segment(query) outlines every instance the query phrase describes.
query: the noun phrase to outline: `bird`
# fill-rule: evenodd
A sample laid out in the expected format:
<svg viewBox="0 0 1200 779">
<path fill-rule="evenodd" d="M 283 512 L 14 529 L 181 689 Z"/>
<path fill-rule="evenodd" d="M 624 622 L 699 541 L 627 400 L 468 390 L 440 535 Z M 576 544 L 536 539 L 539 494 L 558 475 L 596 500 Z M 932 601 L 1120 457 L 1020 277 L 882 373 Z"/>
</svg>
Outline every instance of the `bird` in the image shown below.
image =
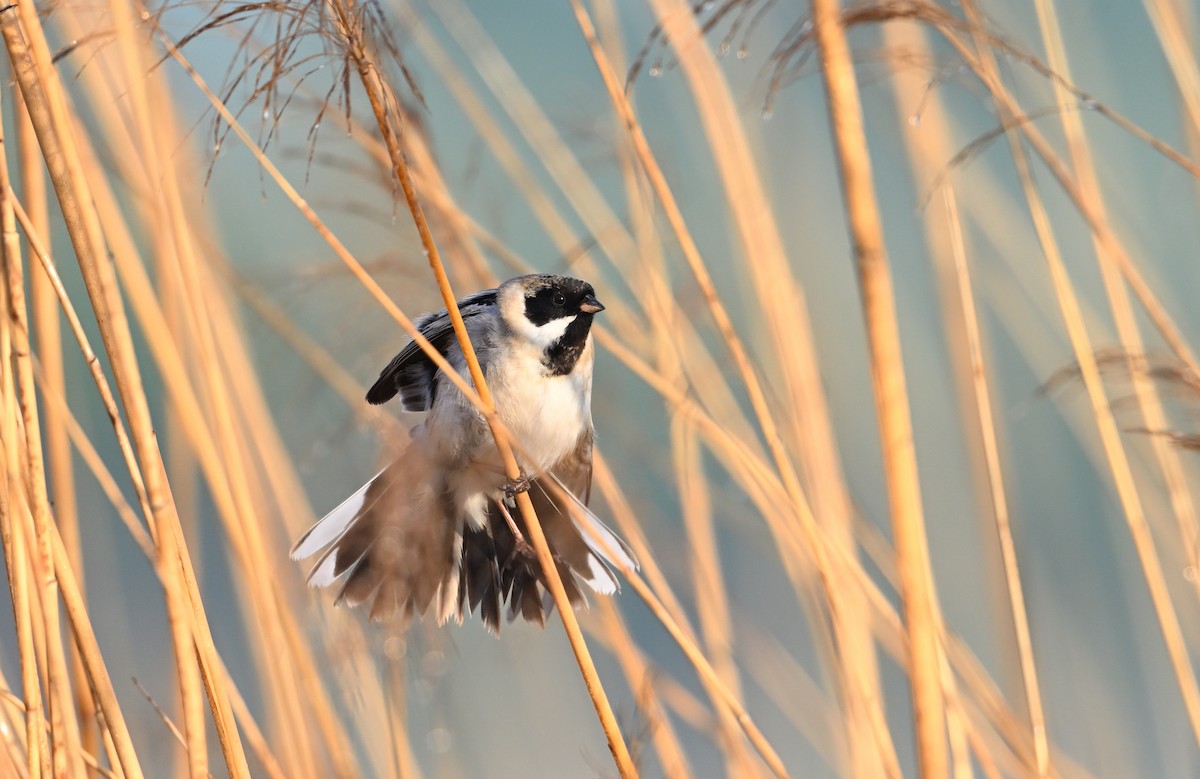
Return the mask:
<svg viewBox="0 0 1200 779">
<path fill-rule="evenodd" d="M 317 556 L 307 577 L 310 587 L 341 586 L 334 603 L 356 606 L 368 602 L 370 620 L 398 619 L 402 625 L 433 610 L 439 624 L 477 612 L 488 629 L 498 635 L 506 603 L 509 623 L 519 617 L 542 626 L 553 607 L 545 576 L 513 498 L 528 490 L 571 605 L 587 606 L 584 587 L 605 596 L 620 590 L 614 569 L 638 569 L 632 550 L 587 507 L 591 490 L 594 435 L 591 406 L 594 348 L 591 329 L 595 315 L 604 310 L 590 283 L 561 275 L 537 274 L 517 277 L 460 299 L 457 304 L 494 401 L 495 411 L 513 437 L 522 478 L 509 481 L 485 417 L 412 339 L 383 369 L 365 397 L 370 404 L 384 404 L 399 395 L 403 411 L 427 412 L 396 459 L 299 537 L 290 554 L 295 561 Z M 468 376 L 466 362 L 446 310 L 417 317 L 413 325 L 459 375 Z"/>
</svg>

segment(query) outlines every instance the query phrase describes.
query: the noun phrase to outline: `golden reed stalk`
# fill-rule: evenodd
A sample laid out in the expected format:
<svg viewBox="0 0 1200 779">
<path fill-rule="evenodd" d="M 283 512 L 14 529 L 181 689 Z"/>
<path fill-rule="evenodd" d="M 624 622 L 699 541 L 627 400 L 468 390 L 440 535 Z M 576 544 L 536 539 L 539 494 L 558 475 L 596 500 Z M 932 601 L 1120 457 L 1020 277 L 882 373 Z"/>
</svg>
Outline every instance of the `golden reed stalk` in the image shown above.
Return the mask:
<svg viewBox="0 0 1200 779">
<path fill-rule="evenodd" d="M 846 206 L 867 333 L 874 390 L 900 584 L 909 642 L 909 671 L 920 772 L 926 777 L 943 777 L 947 771 L 944 704 L 939 665 L 939 626 L 920 493 L 920 489 L 892 284 L 873 183 L 855 74 L 837 0 L 813 0 L 813 21 Z"/>
</svg>

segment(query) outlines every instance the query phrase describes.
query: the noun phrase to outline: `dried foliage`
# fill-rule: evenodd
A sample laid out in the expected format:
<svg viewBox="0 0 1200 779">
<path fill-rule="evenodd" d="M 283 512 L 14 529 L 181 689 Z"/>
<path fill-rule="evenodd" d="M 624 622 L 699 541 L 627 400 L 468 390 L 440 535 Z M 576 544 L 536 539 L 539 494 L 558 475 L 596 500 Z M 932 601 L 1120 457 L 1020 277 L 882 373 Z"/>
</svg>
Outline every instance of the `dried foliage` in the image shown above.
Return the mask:
<svg viewBox="0 0 1200 779">
<path fill-rule="evenodd" d="M 1053 3 L 1035 0 L 1039 42 L 1015 42 L 973 1 L 889 0 L 798 9 L 770 0 L 650 0 L 644 8 L 571 0 L 572 36 L 595 75 L 590 132 L 570 139 L 465 3 L 275 2 L 96 6 L 66 1 L 41 10 L 24 0 L 0 10 L 11 75 L 0 98 L 8 142 L 0 170 L 5 295 L 0 296 L 0 532 L 12 611 L 12 643 L 1 650 L 0 776 L 469 776 L 469 765 L 533 773 L 539 748 L 562 755 L 552 724 L 585 719 L 587 769 L 602 775 L 710 775 L 714 754 L 726 775 L 1092 776 L 1105 770 L 1077 747 L 1075 723 L 1049 714 L 1077 684 L 1039 634 L 1052 607 L 1071 597 L 1032 576 L 1020 472 L 1038 453 L 1013 450 L 1012 364 L 994 355 L 996 342 L 1017 344 L 1037 377 L 1021 408 L 1059 414 L 1106 492 L 1148 620 L 1128 624 L 1167 658 L 1169 705 L 1200 747 L 1200 692 L 1191 661 L 1200 617 L 1200 530 L 1192 490 L 1199 371 L 1189 330 L 1166 307 L 1160 269 L 1132 245 L 1092 155 L 1093 117 L 1181 177 L 1200 177 L 1193 146 L 1160 138 L 1095 95 L 1086 74 L 1072 76 Z M 549 583 L 582 681 L 555 668 L 556 627 L 480 645 L 469 628 L 375 628 L 305 589 L 285 549 L 355 471 L 369 432 L 393 446 L 411 422 L 368 409 L 359 397 L 377 359 L 414 331 L 410 315 L 529 268 L 530 233 L 601 290 L 607 309 L 597 337 L 608 397 L 638 396 L 647 409 L 620 408 L 597 390 L 596 502 L 643 561 L 620 596 L 574 613 L 556 576 Z M 788 222 L 807 219 L 783 198 L 749 116 L 780 119 L 805 76 L 820 77 L 835 176 L 811 197 L 845 218 L 850 252 L 831 258 L 857 286 L 859 310 L 823 323 Z M 264 198 L 261 231 L 307 232 L 300 255 L 268 270 L 246 262 L 222 235 L 233 160 L 252 166 Z M 897 260 L 875 184 L 881 159 L 861 84 L 893 93 L 901 133 L 884 165 L 911 178 L 911 214 L 928 255 Z M 670 141 L 641 119 L 666 88 L 687 102 L 718 218 L 701 213 Z M 1195 59 L 1173 4 L 1145 4 L 1194 135 L 1200 131 Z M 858 355 L 859 416 L 879 420 L 867 448 L 839 452 L 858 431 L 834 397 L 822 377 L 846 371 L 824 340 L 831 329 L 853 331 L 836 348 Z M 496 731 L 469 733 L 457 758 L 448 741 L 469 717 L 435 693 L 483 652 L 503 661 L 469 691 Z M 908 322 L 901 260 L 929 272 L 943 329 L 933 344 Z M 934 506 L 955 490 L 972 493 L 980 544 L 946 561 L 936 533 L 956 530 Z M 917 413 L 930 382 L 911 354 L 943 357 L 961 417 L 944 408 L 935 431 Z M 518 447 L 496 417 L 477 361 L 458 386 L 488 417 L 511 476 Z M 992 590 L 969 605 L 997 638 L 994 646 L 961 624 L 962 561 Z M 968 488 L 941 475 L 928 442 L 945 431 L 967 455 Z M 435 99 L 461 113 L 473 150 L 436 135 Z M 751 112 L 722 55 L 758 63 Z M 959 121 L 943 93 L 960 84 L 987 121 Z M 532 699 L 541 672 L 555 692 L 525 702 L 495 693 L 514 674 Z M 529 500 L 520 505 L 544 569 L 556 570 Z M 145 578 L 135 599 L 123 569 L 140 552 Z M 147 667 L 126 682 L 122 640 Z M 1076 221 L 1086 227 L 1085 251 L 1064 248 Z M 388 236 L 384 250 L 359 233 L 364 223 Z M 716 250 L 706 220 L 729 228 Z M 478 153 L 493 173 L 456 163 Z M 630 19 L 648 31 L 628 41 Z"/>
</svg>

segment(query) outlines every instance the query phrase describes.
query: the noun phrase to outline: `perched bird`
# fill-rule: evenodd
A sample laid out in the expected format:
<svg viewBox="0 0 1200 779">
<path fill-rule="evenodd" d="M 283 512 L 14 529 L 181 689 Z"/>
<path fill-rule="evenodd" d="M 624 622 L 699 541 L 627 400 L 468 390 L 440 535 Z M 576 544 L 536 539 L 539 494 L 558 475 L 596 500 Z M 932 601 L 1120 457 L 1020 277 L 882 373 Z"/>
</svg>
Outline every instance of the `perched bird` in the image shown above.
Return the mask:
<svg viewBox="0 0 1200 779">
<path fill-rule="evenodd" d="M 508 481 L 485 418 L 414 342 L 409 342 L 381 373 L 365 398 L 374 405 L 400 395 L 403 410 L 429 412 L 423 422 L 412 428 L 410 442 L 398 458 L 316 524 L 293 546 L 292 559 L 303 559 L 322 552 L 309 573 L 310 586 L 323 587 L 341 581 L 337 602 L 354 606 L 369 600 L 372 620 L 396 616 L 404 621 L 433 607 L 440 623 L 478 609 L 489 630 L 500 631 L 502 605 L 507 602 L 510 621 L 518 615 L 542 625 L 552 605 L 539 561 L 525 537 L 526 529 L 512 497 L 527 488 L 572 604 L 585 604 L 580 582 L 605 595 L 619 587 L 611 566 L 636 568 L 630 549 L 585 506 L 590 498 L 593 438 L 591 396 L 594 350 L 590 330 L 595 315 L 604 309 L 589 283 L 556 275 L 527 275 L 461 299 L 458 304 L 499 415 L 511 433 L 524 478 L 517 482 Z M 457 372 L 468 377 L 465 361 L 446 310 L 420 316 L 413 324 Z"/>
</svg>

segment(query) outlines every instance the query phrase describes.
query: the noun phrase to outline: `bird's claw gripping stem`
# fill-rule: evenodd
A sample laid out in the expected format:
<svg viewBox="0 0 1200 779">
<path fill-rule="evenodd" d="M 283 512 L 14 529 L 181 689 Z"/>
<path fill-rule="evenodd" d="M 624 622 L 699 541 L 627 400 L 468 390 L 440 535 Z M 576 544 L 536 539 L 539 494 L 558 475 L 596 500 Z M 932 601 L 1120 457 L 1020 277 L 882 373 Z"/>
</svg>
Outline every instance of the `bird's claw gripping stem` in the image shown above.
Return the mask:
<svg viewBox="0 0 1200 779">
<path fill-rule="evenodd" d="M 528 492 L 534 478 L 522 470 L 517 478 L 508 480 L 504 488 L 505 496 L 510 499 L 521 493 Z"/>
</svg>

